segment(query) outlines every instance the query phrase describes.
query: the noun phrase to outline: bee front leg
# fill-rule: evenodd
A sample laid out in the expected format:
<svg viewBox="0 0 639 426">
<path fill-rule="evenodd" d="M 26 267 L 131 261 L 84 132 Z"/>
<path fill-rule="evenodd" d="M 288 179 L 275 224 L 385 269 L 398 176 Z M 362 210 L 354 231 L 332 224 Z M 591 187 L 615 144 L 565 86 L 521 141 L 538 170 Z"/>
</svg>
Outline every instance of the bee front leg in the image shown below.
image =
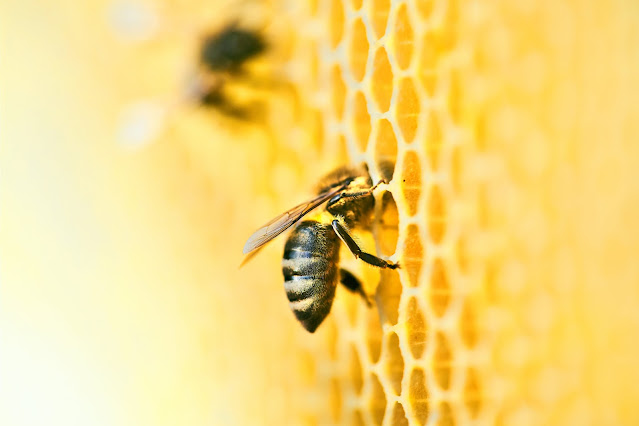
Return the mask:
<svg viewBox="0 0 639 426">
<path fill-rule="evenodd" d="M 388 184 L 387 180 L 381 180 L 376 184 L 367 190 L 356 192 L 343 192 L 338 194 L 328 201 L 327 206 L 328 210 L 340 201 L 344 199 L 353 198 L 357 198 L 370 195 L 379 185 L 384 184 Z"/>
<path fill-rule="evenodd" d="M 368 296 L 364 291 L 360 280 L 351 273 L 341 267 L 340 272 L 340 280 L 342 284 L 350 291 L 360 294 L 365 301 L 368 306 L 372 306 L 371 302 Z"/>
<path fill-rule="evenodd" d="M 332 221 L 332 227 L 338 236 L 347 246 L 354 256 L 373 266 L 384 268 L 395 269 L 399 267 L 399 264 L 390 262 L 369 253 L 363 252 L 349 233 L 347 229 L 337 218 Z"/>
</svg>

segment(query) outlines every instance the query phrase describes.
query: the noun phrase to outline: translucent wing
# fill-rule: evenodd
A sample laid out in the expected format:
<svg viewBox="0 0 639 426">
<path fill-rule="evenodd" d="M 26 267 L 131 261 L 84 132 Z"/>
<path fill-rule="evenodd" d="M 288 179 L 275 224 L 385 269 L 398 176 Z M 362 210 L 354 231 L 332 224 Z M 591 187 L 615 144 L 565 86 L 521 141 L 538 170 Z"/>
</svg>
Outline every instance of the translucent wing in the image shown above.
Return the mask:
<svg viewBox="0 0 639 426">
<path fill-rule="evenodd" d="M 347 185 L 343 185 L 333 190 L 323 193 L 311 200 L 300 204 L 286 211 L 269 222 L 256 231 L 250 236 L 243 249 L 243 254 L 248 254 L 260 248 L 290 227 L 311 211 L 323 203 L 327 201 L 344 190 Z"/>
</svg>

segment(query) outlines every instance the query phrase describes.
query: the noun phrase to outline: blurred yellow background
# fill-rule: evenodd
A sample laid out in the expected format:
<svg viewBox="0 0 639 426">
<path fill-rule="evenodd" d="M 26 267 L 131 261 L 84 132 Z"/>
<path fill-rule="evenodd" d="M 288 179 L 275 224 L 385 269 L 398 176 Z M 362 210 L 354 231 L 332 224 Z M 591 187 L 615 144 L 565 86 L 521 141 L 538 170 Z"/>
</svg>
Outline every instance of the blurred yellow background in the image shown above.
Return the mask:
<svg viewBox="0 0 639 426">
<path fill-rule="evenodd" d="M 187 105 L 175 111 L 152 144 L 142 149 L 127 145 L 119 134 L 124 110 L 144 99 L 168 103 L 179 96 L 182 73 L 190 67 L 197 44 L 197 30 L 170 29 L 175 17 L 167 5 L 127 2 L 19 2 L 2 2 L 1 132 L 2 136 L 2 288 L 3 346 L 2 424 L 258 424 L 285 411 L 286 372 L 279 359 L 294 356 L 287 341 L 300 334 L 284 302 L 277 249 L 254 262 L 248 273 L 238 271 L 243 243 L 253 229 L 285 205 L 264 199 L 264 189 L 273 190 L 278 182 L 268 182 L 263 136 L 250 128 L 232 133 L 209 112 L 204 114 Z M 157 15 L 168 34 L 156 31 L 151 39 L 138 41 L 117 28 L 117 8 L 137 7 L 152 17 Z M 183 15 L 191 18 L 193 27 L 210 25 L 185 3 Z M 285 189 L 306 189 L 310 182 L 301 179 Z M 287 205 L 302 193 L 282 194 Z M 207 15 L 221 12 L 210 6 Z M 291 170 L 280 168 L 285 178 Z M 220 21 L 210 20 L 213 30 Z"/>
<path fill-rule="evenodd" d="M 345 0 L 294 2 L 57 1 L 11 0 L 0 3 L 1 280 L 2 374 L 1 425 L 77 424 L 133 425 L 304 424 L 639 424 L 639 343 L 639 143 L 639 8 L 636 1 L 423 1 Z M 378 229 L 363 241 L 406 266 L 397 274 L 381 274 L 342 257 L 366 278 L 367 291 L 376 293 L 377 309 L 367 310 L 356 297 L 339 290 L 330 319 L 312 336 L 295 322 L 285 300 L 280 269 L 282 241 L 269 247 L 247 267 L 238 271 L 244 241 L 257 226 L 306 197 L 317 177 L 340 163 L 365 161 L 371 166 L 385 158 L 397 159 L 397 171 L 389 189 L 397 208 L 398 229 Z M 180 100 L 202 35 L 234 19 L 263 29 L 273 46 L 265 61 L 296 85 L 301 105 L 297 112 L 288 93 L 271 93 L 263 122 L 239 124 Z"/>
</svg>

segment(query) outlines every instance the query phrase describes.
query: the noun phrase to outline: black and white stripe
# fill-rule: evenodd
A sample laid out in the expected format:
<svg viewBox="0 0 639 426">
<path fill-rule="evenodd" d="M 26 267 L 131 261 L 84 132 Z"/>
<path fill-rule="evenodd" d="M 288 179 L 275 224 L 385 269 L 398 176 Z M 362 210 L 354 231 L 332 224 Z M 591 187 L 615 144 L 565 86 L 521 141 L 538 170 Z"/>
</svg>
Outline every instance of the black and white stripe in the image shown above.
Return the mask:
<svg viewBox="0 0 639 426">
<path fill-rule="evenodd" d="M 315 221 L 303 221 L 296 226 L 288 238 L 285 248 L 282 264 L 284 279 L 284 287 L 289 301 L 289 305 L 296 317 L 309 332 L 314 332 L 330 312 L 335 293 L 335 289 L 339 278 L 338 266 L 340 241 L 330 224 L 325 224 Z"/>
</svg>

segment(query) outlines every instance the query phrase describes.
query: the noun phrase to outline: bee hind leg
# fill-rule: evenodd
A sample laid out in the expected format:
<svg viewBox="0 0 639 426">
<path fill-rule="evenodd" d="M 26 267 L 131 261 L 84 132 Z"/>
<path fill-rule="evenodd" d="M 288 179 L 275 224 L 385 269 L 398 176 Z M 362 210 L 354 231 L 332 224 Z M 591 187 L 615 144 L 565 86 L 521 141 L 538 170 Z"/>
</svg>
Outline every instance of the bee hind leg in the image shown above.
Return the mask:
<svg viewBox="0 0 639 426">
<path fill-rule="evenodd" d="M 344 269 L 340 269 L 340 281 L 349 291 L 354 292 L 360 294 L 368 306 L 371 307 L 372 305 L 368 295 L 364 292 L 363 287 L 360 280 L 351 273 Z"/>
<path fill-rule="evenodd" d="M 395 269 L 399 267 L 399 264 L 390 262 L 369 253 L 363 252 L 361 249 L 349 233 L 346 227 L 337 219 L 332 221 L 332 227 L 338 236 L 347 246 L 354 256 L 373 266 L 384 268 Z"/>
</svg>

